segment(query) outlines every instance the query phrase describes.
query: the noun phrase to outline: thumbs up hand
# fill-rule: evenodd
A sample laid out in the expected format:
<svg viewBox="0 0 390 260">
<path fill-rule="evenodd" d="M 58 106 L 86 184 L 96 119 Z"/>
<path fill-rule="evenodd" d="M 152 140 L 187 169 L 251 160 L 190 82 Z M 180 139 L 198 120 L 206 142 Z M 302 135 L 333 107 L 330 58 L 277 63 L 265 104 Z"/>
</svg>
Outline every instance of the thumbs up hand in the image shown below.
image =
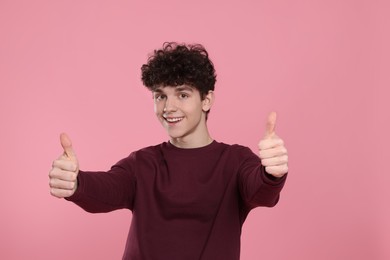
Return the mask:
<svg viewBox="0 0 390 260">
<path fill-rule="evenodd" d="M 60 136 L 60 141 L 63 148 L 64 152 L 59 158 L 53 161 L 52 168 L 49 174 L 49 179 L 50 193 L 54 196 L 60 198 L 68 197 L 74 194 L 77 188 L 77 177 L 79 170 L 79 166 L 77 158 L 72 146 L 71 140 L 69 138 L 64 132 Z"/>
<path fill-rule="evenodd" d="M 276 112 L 271 112 L 268 117 L 266 127 L 266 131 L 265 135 L 258 145 L 259 149 L 259 156 L 261 160 L 262 165 L 264 166 L 267 173 L 272 175 L 275 177 L 281 177 L 285 175 L 288 171 L 288 159 L 287 150 L 282 139 L 276 135 L 275 131 L 276 121 Z"/>
</svg>

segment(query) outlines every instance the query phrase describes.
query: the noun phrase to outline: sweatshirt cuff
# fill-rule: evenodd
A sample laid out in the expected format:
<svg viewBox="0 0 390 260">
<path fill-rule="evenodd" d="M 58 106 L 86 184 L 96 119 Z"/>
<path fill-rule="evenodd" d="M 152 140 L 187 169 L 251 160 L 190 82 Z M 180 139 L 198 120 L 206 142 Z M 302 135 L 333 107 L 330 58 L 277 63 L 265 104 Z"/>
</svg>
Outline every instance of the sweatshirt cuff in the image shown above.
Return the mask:
<svg viewBox="0 0 390 260">
<path fill-rule="evenodd" d="M 266 172 L 265 168 L 266 167 L 262 166 L 262 171 L 263 181 L 267 184 L 274 186 L 282 185 L 286 180 L 288 173 L 287 173 L 281 177 L 276 177 Z"/>
<path fill-rule="evenodd" d="M 82 181 L 84 173 L 83 171 L 79 170 L 77 178 L 77 188 L 73 195 L 70 196 L 65 198 L 65 200 L 74 202 L 79 201 L 82 196 L 82 195 L 84 191 L 84 187 L 83 183 L 85 183 Z"/>
</svg>

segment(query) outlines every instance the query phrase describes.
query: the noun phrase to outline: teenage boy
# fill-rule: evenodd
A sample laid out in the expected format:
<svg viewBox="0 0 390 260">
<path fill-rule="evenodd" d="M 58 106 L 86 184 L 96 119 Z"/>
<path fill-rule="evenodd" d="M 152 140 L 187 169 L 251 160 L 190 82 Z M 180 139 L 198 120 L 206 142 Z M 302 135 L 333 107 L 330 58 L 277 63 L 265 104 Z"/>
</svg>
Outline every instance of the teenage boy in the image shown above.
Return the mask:
<svg viewBox="0 0 390 260">
<path fill-rule="evenodd" d="M 49 175 L 52 195 L 72 201 L 88 212 L 106 212 L 126 208 L 132 211 L 132 221 L 124 253 L 123 259 L 142 260 L 200 260 L 237 260 L 240 256 L 240 238 L 242 226 L 250 210 L 258 206 L 273 207 L 278 201 L 280 192 L 285 182 L 287 170 L 287 152 L 282 140 L 275 133 L 276 113 L 271 113 L 268 118 L 265 137 L 259 142 L 259 154 L 255 155 L 249 148 L 238 145 L 230 145 L 215 141 L 209 134 L 206 121 L 214 100 L 215 70 L 206 50 L 200 45 L 182 45 L 174 43 L 165 43 L 162 49 L 155 51 L 146 64 L 142 66 L 142 79 L 144 84 L 153 94 L 155 115 L 169 134 L 169 141 L 134 152 L 117 163 L 108 172 L 93 172 L 81 171 L 69 137 L 65 134 L 61 134 L 60 139 L 64 152 L 54 163 Z"/>
</svg>

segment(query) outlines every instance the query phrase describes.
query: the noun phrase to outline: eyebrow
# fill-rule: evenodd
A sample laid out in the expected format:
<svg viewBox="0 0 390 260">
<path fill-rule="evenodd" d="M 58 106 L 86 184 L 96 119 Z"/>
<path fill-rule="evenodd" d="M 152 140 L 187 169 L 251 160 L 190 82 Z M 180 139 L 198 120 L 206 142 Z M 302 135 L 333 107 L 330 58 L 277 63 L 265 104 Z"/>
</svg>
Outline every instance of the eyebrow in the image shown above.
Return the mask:
<svg viewBox="0 0 390 260">
<path fill-rule="evenodd" d="M 193 88 L 188 86 L 179 86 L 175 87 L 175 92 L 186 91 L 188 91 L 193 92 Z M 162 87 L 160 87 L 156 89 L 152 92 L 158 93 L 162 93 L 165 92 L 161 89 L 165 87 L 160 88 Z"/>
<path fill-rule="evenodd" d="M 152 91 L 155 93 L 162 93 L 163 92 L 160 88 L 158 88 Z"/>
<path fill-rule="evenodd" d="M 177 92 L 184 91 L 188 91 L 193 92 L 193 88 L 188 86 L 179 86 L 175 88 L 176 93 Z"/>
</svg>

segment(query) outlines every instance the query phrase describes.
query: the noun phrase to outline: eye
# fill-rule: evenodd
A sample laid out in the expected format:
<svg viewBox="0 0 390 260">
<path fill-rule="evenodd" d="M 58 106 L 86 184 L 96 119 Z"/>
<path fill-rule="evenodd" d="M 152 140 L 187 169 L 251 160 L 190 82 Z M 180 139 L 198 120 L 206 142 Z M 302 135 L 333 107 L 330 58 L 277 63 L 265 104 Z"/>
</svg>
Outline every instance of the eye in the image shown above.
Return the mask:
<svg viewBox="0 0 390 260">
<path fill-rule="evenodd" d="M 159 101 L 163 100 L 166 96 L 162 94 L 155 94 L 154 97 L 155 101 Z"/>
<path fill-rule="evenodd" d="M 186 93 L 180 93 L 179 95 L 180 99 L 185 99 L 189 97 L 190 96 Z"/>
</svg>

